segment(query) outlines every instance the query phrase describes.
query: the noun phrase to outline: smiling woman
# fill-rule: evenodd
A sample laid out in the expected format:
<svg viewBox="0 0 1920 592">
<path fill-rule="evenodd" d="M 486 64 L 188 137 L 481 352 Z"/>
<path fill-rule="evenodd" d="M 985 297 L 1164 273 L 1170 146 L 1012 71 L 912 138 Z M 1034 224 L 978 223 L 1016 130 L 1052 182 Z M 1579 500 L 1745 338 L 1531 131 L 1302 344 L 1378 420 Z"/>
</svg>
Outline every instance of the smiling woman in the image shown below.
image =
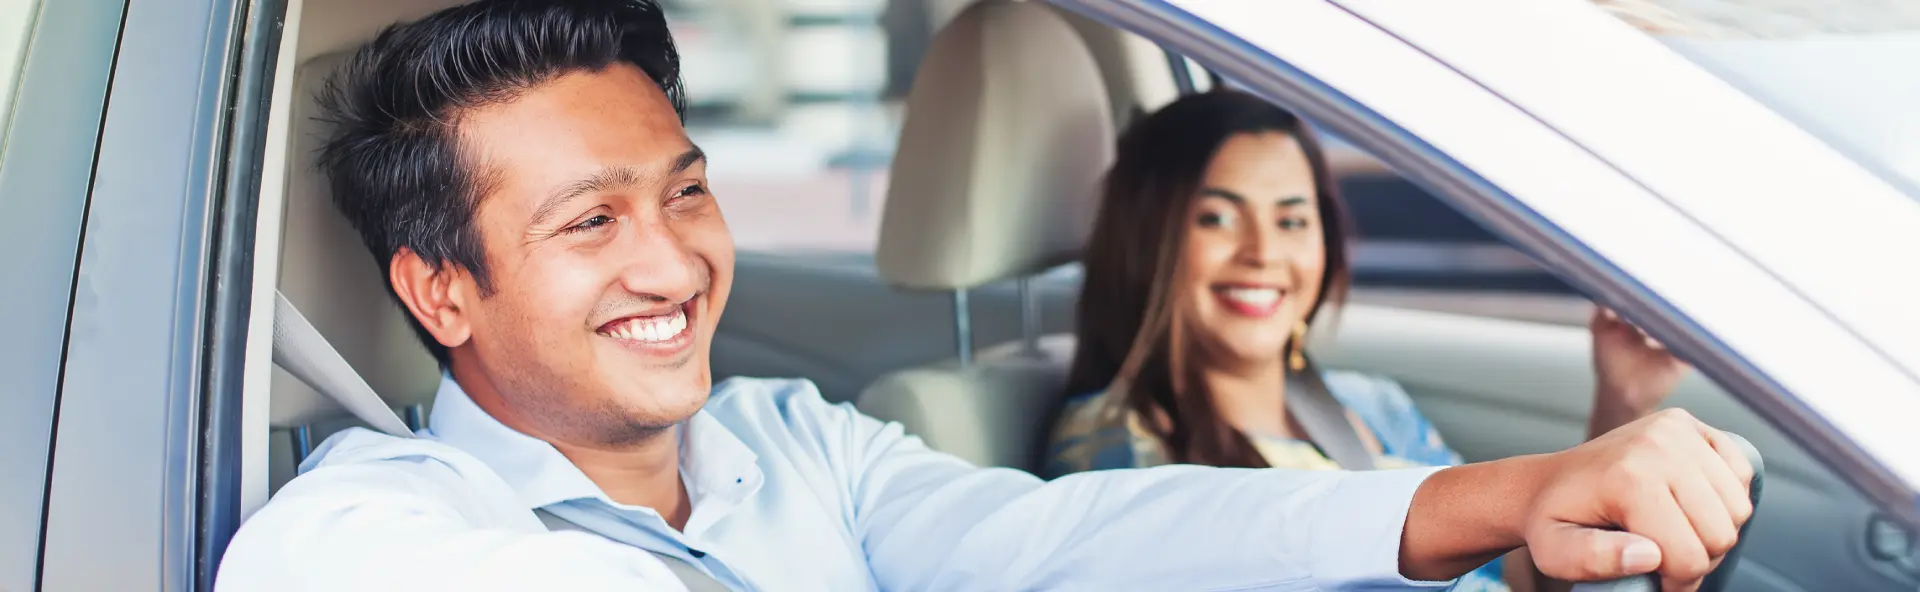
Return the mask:
<svg viewBox="0 0 1920 592">
<path fill-rule="evenodd" d="M 1078 347 L 1065 391 L 1080 400 L 1064 414 L 1068 419 L 1055 439 L 1069 449 L 1083 448 L 1071 442 L 1132 423 L 1152 436 L 1138 464 L 1196 463 L 1226 466 L 1265 466 L 1269 463 L 1243 431 L 1288 435 L 1284 412 L 1238 414 L 1221 407 L 1234 400 L 1210 396 L 1203 375 L 1228 363 L 1258 367 L 1277 362 L 1283 350 L 1297 356 L 1305 329 L 1324 308 L 1343 299 L 1347 289 L 1347 220 L 1330 178 L 1314 135 L 1295 117 L 1248 94 L 1217 92 L 1184 98 L 1136 124 L 1122 137 L 1085 255 L 1084 293 L 1102 295 L 1079 301 Z M 1095 446 L 1080 453 L 1059 455 L 1050 471 L 1057 474 L 1105 467 Z M 1233 425 L 1229 417 L 1268 417 L 1258 425 Z M 1142 421 L 1113 423 L 1135 413 Z"/>
<path fill-rule="evenodd" d="M 1078 318 L 1077 346 L 1044 470 L 1048 475 L 1172 464 L 1334 470 L 1458 465 L 1462 462 L 1397 381 L 1385 376 L 1322 369 L 1310 363 L 1306 351 L 1309 326 L 1344 299 L 1349 283 L 1349 222 L 1316 134 L 1294 115 L 1251 94 L 1219 90 L 1184 97 L 1133 124 L 1118 142 L 1117 157 L 1105 178 L 1099 215 L 1083 256 L 1086 272 Z M 1653 412 L 1674 388 L 1686 367 L 1663 348 L 1611 313 L 1601 312 L 1591 320 L 1597 381 L 1588 433 L 1593 439 Z M 1518 561 L 1487 563 L 1461 580 L 1462 590 L 1530 589 L 1535 578 L 1523 551 Z"/>
</svg>

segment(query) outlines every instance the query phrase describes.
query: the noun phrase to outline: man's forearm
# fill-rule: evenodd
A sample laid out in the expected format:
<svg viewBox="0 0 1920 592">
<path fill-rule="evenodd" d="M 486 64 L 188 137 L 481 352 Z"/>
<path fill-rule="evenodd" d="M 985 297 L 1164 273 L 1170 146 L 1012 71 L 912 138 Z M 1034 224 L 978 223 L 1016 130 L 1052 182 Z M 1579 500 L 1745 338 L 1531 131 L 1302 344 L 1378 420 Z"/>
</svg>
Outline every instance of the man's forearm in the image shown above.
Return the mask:
<svg viewBox="0 0 1920 592">
<path fill-rule="evenodd" d="M 1429 477 L 1415 492 L 1402 535 L 1400 565 L 1402 576 L 1418 580 L 1445 580 L 1460 576 L 1524 544 L 1523 524 L 1533 492 L 1538 491 L 1547 456 L 1532 455 L 1448 468 Z"/>
</svg>

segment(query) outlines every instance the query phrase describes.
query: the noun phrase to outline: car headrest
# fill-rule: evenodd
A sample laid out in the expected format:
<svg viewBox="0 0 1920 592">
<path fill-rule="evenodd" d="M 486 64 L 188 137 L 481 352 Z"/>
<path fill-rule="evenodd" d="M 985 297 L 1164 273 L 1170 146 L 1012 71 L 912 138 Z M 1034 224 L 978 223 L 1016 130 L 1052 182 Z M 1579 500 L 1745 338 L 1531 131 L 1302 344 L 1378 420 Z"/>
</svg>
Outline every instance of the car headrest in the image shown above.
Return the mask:
<svg viewBox="0 0 1920 592">
<path fill-rule="evenodd" d="M 369 255 L 357 233 L 331 203 L 328 185 L 315 160 L 328 131 L 325 124 L 319 121 L 315 96 L 325 78 L 345 59 L 343 53 L 313 59 L 298 68 L 287 159 L 287 180 L 278 289 L 381 397 L 395 407 L 431 401 L 440 373 L 436 362 L 414 336 L 402 311 L 386 292 L 384 275 Z M 275 427 L 293 427 L 350 416 L 338 403 L 276 367 L 271 384 L 271 424 Z"/>
<path fill-rule="evenodd" d="M 1069 11 L 1061 11 L 1061 15 L 1072 25 L 1095 59 L 1109 97 L 1110 110 L 1117 129 L 1124 129 L 1132 122 L 1176 100 L 1180 95 L 1172 68 L 1167 67 L 1167 55 L 1163 49 L 1150 40 L 1130 32 Z"/>
<path fill-rule="evenodd" d="M 1113 120 L 1100 70 L 1082 40 L 1060 14 L 1038 2 L 987 0 L 968 6 L 933 37 L 907 98 L 902 133 L 892 166 L 877 252 L 878 270 L 893 286 L 939 290 L 970 288 L 1035 273 L 1072 260 L 1083 244 L 1091 224 L 1099 179 L 1111 162 L 1114 149 Z"/>
</svg>

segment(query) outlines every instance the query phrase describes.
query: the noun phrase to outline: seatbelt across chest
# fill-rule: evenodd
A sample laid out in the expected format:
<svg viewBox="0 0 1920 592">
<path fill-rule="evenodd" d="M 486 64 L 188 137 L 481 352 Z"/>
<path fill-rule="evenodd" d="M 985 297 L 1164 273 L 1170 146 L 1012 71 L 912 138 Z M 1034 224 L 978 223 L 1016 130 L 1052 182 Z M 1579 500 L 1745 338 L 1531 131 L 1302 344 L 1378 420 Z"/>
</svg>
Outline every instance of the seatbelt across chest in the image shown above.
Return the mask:
<svg viewBox="0 0 1920 592">
<path fill-rule="evenodd" d="M 689 592 L 732 592 L 729 588 L 719 582 L 698 567 L 676 556 L 642 549 L 661 560 L 674 575 L 679 579 Z M 545 510 L 535 510 L 536 514 L 550 531 L 572 531 L 599 536 L 596 532 L 587 529 Z"/>
<path fill-rule="evenodd" d="M 357 418 L 376 430 L 398 437 L 414 437 L 406 424 L 285 297 L 276 289 L 272 330 L 273 362 L 311 388 L 338 403 Z"/>
<path fill-rule="evenodd" d="M 1361 471 L 1375 468 L 1374 457 L 1364 444 L 1349 418 L 1345 408 L 1331 393 L 1317 367 L 1310 363 L 1301 371 L 1288 375 L 1285 402 L 1286 410 L 1305 432 L 1304 436 L 1330 460 L 1344 470 Z"/>
</svg>

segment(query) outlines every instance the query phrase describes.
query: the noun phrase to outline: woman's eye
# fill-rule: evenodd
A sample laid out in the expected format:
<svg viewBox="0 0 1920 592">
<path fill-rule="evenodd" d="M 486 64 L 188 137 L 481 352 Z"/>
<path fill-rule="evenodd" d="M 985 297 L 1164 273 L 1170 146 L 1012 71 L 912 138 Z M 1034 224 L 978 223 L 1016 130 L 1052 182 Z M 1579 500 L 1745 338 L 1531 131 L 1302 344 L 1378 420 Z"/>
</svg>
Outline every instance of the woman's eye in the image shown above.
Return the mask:
<svg viewBox="0 0 1920 592">
<path fill-rule="evenodd" d="M 1283 230 L 1297 230 L 1306 228 L 1309 224 L 1308 220 L 1302 217 L 1287 217 L 1280 220 L 1279 227 Z"/>
<path fill-rule="evenodd" d="M 1205 227 L 1221 227 L 1232 223 L 1232 216 L 1229 214 L 1213 212 L 1208 212 L 1200 214 L 1197 221 L 1200 226 Z"/>
<path fill-rule="evenodd" d="M 576 232 L 592 230 L 614 222 L 612 217 L 603 214 L 594 216 L 566 229 L 566 232 Z"/>
</svg>

